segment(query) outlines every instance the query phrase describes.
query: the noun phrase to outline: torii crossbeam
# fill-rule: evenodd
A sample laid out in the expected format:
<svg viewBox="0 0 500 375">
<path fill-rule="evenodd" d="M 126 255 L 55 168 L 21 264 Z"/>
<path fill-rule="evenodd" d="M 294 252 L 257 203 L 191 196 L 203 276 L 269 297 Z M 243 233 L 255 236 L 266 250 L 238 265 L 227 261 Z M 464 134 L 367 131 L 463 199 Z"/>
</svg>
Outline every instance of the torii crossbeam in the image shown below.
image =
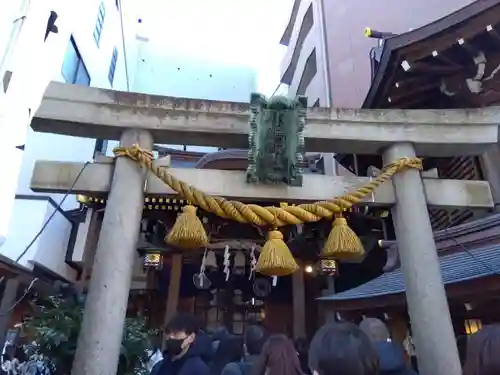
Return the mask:
<svg viewBox="0 0 500 375">
<path fill-rule="evenodd" d="M 137 143 L 142 149 L 151 150 L 153 142 L 240 148 L 248 147 L 247 104 L 154 96 L 51 83 L 40 108 L 32 123 L 33 130 L 93 138 L 118 139 L 125 148 Z M 427 209 L 427 204 L 442 207 L 492 207 L 492 197 L 487 183 L 475 181 L 423 180 L 418 170 L 413 169 L 395 174 L 391 186 L 387 184 L 364 203 L 391 206 L 405 282 L 408 305 L 421 374 L 461 375 L 461 369 L 431 226 Z M 137 240 L 145 193 L 172 194 L 127 158 L 118 158 L 113 164 L 91 164 L 76 187 L 76 191 L 109 194 L 97 250 L 75 362 L 72 375 L 115 375 L 122 331 Z M 478 155 L 498 143 L 498 126 L 500 122 L 497 108 L 470 110 L 349 110 L 316 108 L 309 110 L 307 127 L 304 132 L 306 149 L 312 151 L 363 154 L 381 154 L 386 165 L 404 157 Z M 244 187 L 242 181 L 236 182 L 238 173 L 226 171 L 174 170 L 189 182 L 214 194 L 252 199 L 267 198 L 274 192 L 281 199 L 302 201 L 322 199 L 361 182 L 323 176 L 315 183 L 322 185 L 311 190 L 309 197 L 299 188 Z M 39 161 L 36 165 L 31 186 L 34 190 L 55 192 L 66 191 L 82 164 Z M 314 178 L 306 177 L 303 184 L 310 187 Z M 232 192 L 220 182 L 233 184 Z M 146 177 L 149 187 L 144 191 Z M 212 182 L 215 174 L 220 181 Z"/>
<path fill-rule="evenodd" d="M 181 168 L 168 169 L 177 178 L 213 196 L 221 196 L 231 199 L 277 201 L 283 201 L 292 203 L 324 201 L 351 191 L 371 180 L 367 177 L 354 177 L 311 175 L 304 175 L 303 187 L 258 185 L 250 185 L 245 182 L 245 173 L 240 171 Z M 76 183 L 74 182 L 85 164 L 77 162 L 36 161 L 30 186 L 33 191 L 43 193 L 64 193 L 71 189 L 74 194 L 107 196 L 111 187 L 114 164 L 98 162 L 87 166 Z M 423 182 L 428 206 L 435 208 L 492 208 L 494 204 L 488 181 L 453 180 L 430 178 L 424 178 Z M 397 203 L 392 182 L 386 182 L 373 193 L 364 199 L 363 204 L 367 206 L 381 206 L 390 207 Z M 145 194 L 153 196 L 176 196 L 178 194 L 153 175 L 148 173 Z"/>
<path fill-rule="evenodd" d="M 248 149 L 248 103 L 225 102 L 160 96 L 107 90 L 52 82 L 48 87 L 41 106 L 30 126 L 36 131 L 92 138 L 102 138 L 119 141 L 124 130 L 129 129 L 144 130 L 151 133 L 156 143 Z M 418 156 L 437 157 L 481 154 L 487 145 L 497 138 L 499 117 L 497 108 L 490 107 L 485 109 L 455 110 L 366 110 L 323 108 L 309 108 L 305 133 L 307 151 L 355 154 L 379 154 L 384 149 L 397 142 L 412 142 Z"/>
</svg>

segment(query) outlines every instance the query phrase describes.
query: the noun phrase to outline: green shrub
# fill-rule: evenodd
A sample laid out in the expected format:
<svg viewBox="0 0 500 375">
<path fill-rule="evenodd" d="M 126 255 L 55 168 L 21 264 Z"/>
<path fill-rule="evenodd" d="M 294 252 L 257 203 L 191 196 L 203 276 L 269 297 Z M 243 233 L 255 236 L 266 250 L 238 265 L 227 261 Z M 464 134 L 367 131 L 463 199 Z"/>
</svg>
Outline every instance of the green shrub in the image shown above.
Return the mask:
<svg viewBox="0 0 500 375">
<path fill-rule="evenodd" d="M 82 321 L 84 305 L 73 298 L 64 298 L 60 296 L 52 296 L 45 299 L 38 299 L 33 304 L 34 315 L 24 324 L 26 331 L 38 345 L 36 350 L 48 360 L 56 375 L 66 375 L 70 374 Z M 138 316 L 126 318 L 125 323 L 120 356 L 118 375 L 140 374 L 144 372 L 147 358 L 146 351 L 150 346 L 150 338 L 155 334 L 154 330 L 147 329 L 146 318 Z"/>
</svg>

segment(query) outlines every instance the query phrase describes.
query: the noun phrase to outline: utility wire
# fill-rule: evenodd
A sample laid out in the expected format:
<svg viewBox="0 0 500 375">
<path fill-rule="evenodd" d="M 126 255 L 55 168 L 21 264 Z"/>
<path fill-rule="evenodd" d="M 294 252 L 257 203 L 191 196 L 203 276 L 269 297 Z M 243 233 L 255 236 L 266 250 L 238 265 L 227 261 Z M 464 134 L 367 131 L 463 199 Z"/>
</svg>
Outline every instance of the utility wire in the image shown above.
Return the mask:
<svg viewBox="0 0 500 375">
<path fill-rule="evenodd" d="M 5 311 L 0 313 L 0 316 L 4 316 L 7 315 L 16 308 L 18 304 L 24 300 L 34 285 L 39 279 L 38 278 L 34 278 L 29 285 L 22 296 L 9 308 Z"/>
<path fill-rule="evenodd" d="M 461 243 L 459 241 L 452 237 L 450 237 L 451 240 L 464 251 L 468 254 L 470 258 L 471 258 L 482 265 L 488 270 L 494 274 L 496 275 L 500 275 L 500 270 L 496 269 L 495 269 L 474 254 Z"/>
<path fill-rule="evenodd" d="M 484 261 L 471 252 L 468 248 L 452 236 L 450 236 L 450 239 L 458 246 L 469 255 L 469 257 L 476 261 L 476 262 L 480 264 L 492 273 L 496 275 L 500 275 L 500 270 L 496 269 L 492 267 Z M 448 221 L 451 225 L 451 215 L 448 211 Z M 448 233 L 449 228 L 445 228 L 443 232 Z"/>
<path fill-rule="evenodd" d="M 73 191 L 76 185 L 83 173 L 86 168 L 91 162 L 86 162 L 81 169 L 77 175 L 71 186 L 65 194 L 52 213 L 45 222 L 39 231 L 30 242 L 20 255 L 16 258 L 15 262 L 18 263 L 26 254 L 33 245 L 38 239 L 48 226 L 57 213 L 60 211 L 63 204 L 67 198 Z M 22 302 L 29 293 L 39 278 L 34 278 L 31 282 L 23 295 L 9 308 L 6 311 L 0 312 L 0 316 L 4 316 L 8 314 L 17 307 L 18 304 Z M 5 280 L 5 276 L 0 277 L 0 284 Z"/>
</svg>

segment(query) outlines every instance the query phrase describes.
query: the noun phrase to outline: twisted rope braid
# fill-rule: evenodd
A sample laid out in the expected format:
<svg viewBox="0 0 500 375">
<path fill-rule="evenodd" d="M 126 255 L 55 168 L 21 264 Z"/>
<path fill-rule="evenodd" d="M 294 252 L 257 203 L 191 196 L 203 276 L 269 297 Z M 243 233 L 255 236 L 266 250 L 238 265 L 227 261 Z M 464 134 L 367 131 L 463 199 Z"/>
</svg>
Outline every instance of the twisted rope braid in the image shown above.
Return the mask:
<svg viewBox="0 0 500 375">
<path fill-rule="evenodd" d="M 402 158 L 384 167 L 379 176 L 368 182 L 354 191 L 332 199 L 328 201 L 321 201 L 293 206 L 280 207 L 270 206 L 265 207 L 253 204 L 248 204 L 238 201 L 227 200 L 223 197 L 211 196 L 192 186 L 176 178 L 168 172 L 166 168 L 153 165 L 153 153 L 142 150 L 139 146 L 135 145 L 131 147 L 118 147 L 113 150 L 115 157 L 127 157 L 135 161 L 159 178 L 173 190 L 192 204 L 208 212 L 215 214 L 220 217 L 234 220 L 240 223 L 262 226 L 272 226 L 279 227 L 287 225 L 318 221 L 325 218 L 331 218 L 335 215 L 349 209 L 360 202 L 364 198 L 375 191 L 378 187 L 388 180 L 397 172 L 411 168 L 422 170 L 422 161 L 418 158 Z"/>
</svg>

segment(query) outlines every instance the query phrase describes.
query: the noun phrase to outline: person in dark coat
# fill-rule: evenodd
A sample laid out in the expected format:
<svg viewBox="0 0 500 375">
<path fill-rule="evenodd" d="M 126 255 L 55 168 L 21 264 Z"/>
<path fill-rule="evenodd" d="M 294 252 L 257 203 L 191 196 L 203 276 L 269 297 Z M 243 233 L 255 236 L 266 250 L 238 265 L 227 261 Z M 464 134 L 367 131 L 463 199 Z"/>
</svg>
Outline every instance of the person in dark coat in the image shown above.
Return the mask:
<svg viewBox="0 0 500 375">
<path fill-rule="evenodd" d="M 497 324 L 485 326 L 477 332 L 469 336 L 466 351 L 466 360 L 463 369 L 463 375 L 496 375 L 500 374 L 500 325 Z"/>
<path fill-rule="evenodd" d="M 166 333 L 165 350 L 163 354 L 163 360 L 156 364 L 151 371 L 151 375 L 211 375 L 207 364 L 202 358 L 206 353 L 206 346 L 204 340 L 197 340 L 197 334 L 199 330 L 198 320 L 192 314 L 176 314 L 166 326 Z"/>
<path fill-rule="evenodd" d="M 220 326 L 215 329 L 211 336 L 212 342 L 212 350 L 214 354 L 215 354 L 221 341 L 227 337 L 229 336 L 229 334 L 227 330 L 224 326 Z"/>
<path fill-rule="evenodd" d="M 391 342 L 390 333 L 386 325 L 381 320 L 374 318 L 365 318 L 359 325 L 360 329 L 369 337 L 379 356 L 379 375 L 418 375 L 405 361 L 405 353 L 403 347 Z"/>
<path fill-rule="evenodd" d="M 373 344 L 377 351 L 379 356 L 379 362 L 380 370 L 379 375 L 416 375 L 416 373 L 405 361 L 404 353 L 403 348 L 398 346 L 391 342 L 374 342 Z"/>
<path fill-rule="evenodd" d="M 195 343 L 199 349 L 200 355 L 204 362 L 209 366 L 213 359 L 215 354 L 212 347 L 212 338 L 206 333 L 202 330 L 199 330 L 196 336 Z"/>
<path fill-rule="evenodd" d="M 267 334 L 263 327 L 258 325 L 249 325 L 245 331 L 243 339 L 243 349 L 244 355 L 241 361 L 233 362 L 228 363 L 223 369 L 221 375 L 250 375 L 258 360 L 264 344 L 267 339 Z"/>
<path fill-rule="evenodd" d="M 376 351 L 370 340 L 367 336 L 359 327 L 354 324 L 346 322 L 341 322 L 337 323 L 328 323 L 319 329 L 314 336 L 310 344 L 308 358 L 309 366 L 312 371 L 313 375 L 380 375 L 379 370 L 379 359 Z"/>
<path fill-rule="evenodd" d="M 227 335 L 221 339 L 216 352 L 215 353 L 212 363 L 209 367 L 212 375 L 221 375 L 223 369 L 228 363 L 241 361 L 243 357 L 243 342 L 242 337 L 231 335 Z"/>
</svg>

